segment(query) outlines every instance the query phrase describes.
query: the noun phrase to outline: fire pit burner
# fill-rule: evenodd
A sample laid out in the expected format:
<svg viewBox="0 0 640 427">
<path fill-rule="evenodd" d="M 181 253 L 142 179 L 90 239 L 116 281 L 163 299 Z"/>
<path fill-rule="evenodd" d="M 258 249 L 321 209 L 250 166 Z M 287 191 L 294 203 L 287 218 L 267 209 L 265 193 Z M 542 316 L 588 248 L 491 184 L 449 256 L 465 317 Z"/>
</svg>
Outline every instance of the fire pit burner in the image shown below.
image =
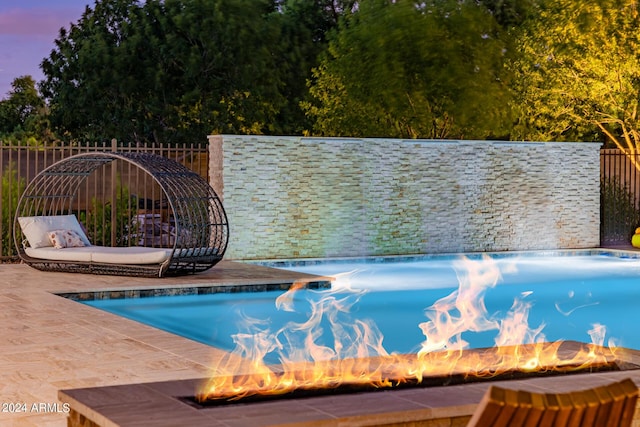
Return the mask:
<svg viewBox="0 0 640 427">
<path fill-rule="evenodd" d="M 383 386 L 369 383 L 358 383 L 354 381 L 340 381 L 340 383 L 327 383 L 320 386 L 306 385 L 297 386 L 287 390 L 275 393 L 262 393 L 258 392 L 232 395 L 228 394 L 183 396 L 178 399 L 196 408 L 200 409 L 233 404 L 244 404 L 269 401 L 281 399 L 301 398 L 402 389 L 420 387 L 438 387 L 485 381 L 497 381 L 590 373 L 633 370 L 640 369 L 640 366 L 617 358 L 607 349 L 601 348 L 602 357 L 595 361 L 587 363 L 575 359 L 557 366 L 545 367 L 539 367 L 535 370 L 521 369 L 488 369 L 475 372 L 471 374 L 467 372 L 456 372 L 449 374 L 423 376 L 421 380 L 414 378 L 397 378 L 392 374 L 383 374 L 380 381 L 388 384 Z M 564 342 L 565 347 L 570 347 L 567 353 L 572 353 L 577 348 L 583 348 L 583 344 L 572 342 Z M 406 355 L 401 357 L 408 360 L 414 359 L 415 355 Z M 479 350 L 470 350 L 465 352 L 477 354 Z"/>
</svg>

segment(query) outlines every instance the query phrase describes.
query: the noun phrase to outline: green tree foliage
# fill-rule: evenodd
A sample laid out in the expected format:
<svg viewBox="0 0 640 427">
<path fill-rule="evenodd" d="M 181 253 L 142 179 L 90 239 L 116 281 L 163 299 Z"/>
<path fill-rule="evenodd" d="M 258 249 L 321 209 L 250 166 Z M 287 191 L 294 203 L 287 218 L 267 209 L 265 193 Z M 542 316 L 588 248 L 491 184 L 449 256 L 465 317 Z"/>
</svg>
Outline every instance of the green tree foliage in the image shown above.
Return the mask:
<svg viewBox="0 0 640 427">
<path fill-rule="evenodd" d="M 585 4 L 568 0 L 235 0 L 98 0 L 75 25 L 61 31 L 55 49 L 42 65 L 46 78 L 39 88 L 50 103 L 52 123 L 69 139 L 118 139 L 126 141 L 202 141 L 207 133 L 319 134 L 324 135 L 445 138 L 497 138 L 551 140 L 609 140 L 632 154 L 640 147 L 637 122 L 638 84 L 638 13 L 632 0 L 599 0 Z M 0 122 L 7 114 L 6 104 L 0 103 Z M 46 115 L 41 115 L 39 127 L 47 127 Z"/>
<path fill-rule="evenodd" d="M 285 122 L 282 126 L 277 119 L 284 112 L 296 110 L 289 101 L 303 98 L 305 94 L 291 93 L 291 87 L 284 78 L 301 78 L 295 66 L 281 73 L 283 66 L 296 61 L 297 57 L 281 48 L 283 36 L 283 19 L 274 2 L 266 0 L 148 0 L 143 4 L 134 0 L 98 0 L 93 8 L 87 8 L 81 19 L 68 30 L 62 29 L 56 41 L 56 49 L 41 64 L 46 77 L 41 90 L 51 104 L 51 113 L 54 124 L 75 138 L 92 139 L 108 137 L 141 142 L 153 141 L 200 142 L 208 133 L 288 133 L 295 124 Z"/>
<path fill-rule="evenodd" d="M 355 0 L 283 0 L 278 2 L 276 12 L 268 16 L 280 30 L 278 66 L 278 72 L 282 74 L 280 88 L 282 95 L 287 101 L 275 118 L 275 122 L 285 133 L 300 134 L 311 127 L 312 123 L 300 107 L 301 103 L 310 100 L 307 82 L 311 77 L 311 70 L 318 65 L 319 55 L 327 48 L 327 34 L 336 28 L 342 16 L 351 13 L 355 6 Z"/>
<path fill-rule="evenodd" d="M 134 226 L 134 207 L 138 205 L 135 197 L 131 196 L 128 187 L 122 185 L 120 177 L 118 177 L 116 183 L 115 195 L 114 200 L 103 201 L 95 197 L 91 199 L 91 205 L 87 210 L 79 211 L 78 214 L 79 221 L 87 227 L 87 236 L 93 245 L 106 246 L 122 246 L 135 245 L 135 242 L 129 242 L 130 235 L 138 232 Z M 112 233 L 115 240 L 112 242 Z M 113 204 L 116 209 L 111 209 Z"/>
<path fill-rule="evenodd" d="M 136 120 L 130 116 L 135 108 L 131 102 L 136 84 L 132 82 L 139 73 L 140 68 L 128 63 L 127 58 L 117 56 L 115 51 L 119 48 L 125 50 L 123 43 L 130 28 L 128 24 L 139 24 L 132 15 L 127 23 L 128 16 L 137 8 L 136 1 L 117 0 L 106 2 L 96 2 L 94 9 L 87 7 L 81 19 L 67 29 L 61 27 L 53 52 L 40 64 L 46 78 L 39 87 L 50 103 L 52 124 L 68 137 L 83 138 L 108 137 L 119 137 L 130 132 L 130 124 L 125 118 Z M 122 68 L 128 66 L 132 74 L 122 75 Z M 122 133 L 113 134 L 114 129 L 120 129 Z M 144 107 L 139 110 L 144 114 Z"/>
<path fill-rule="evenodd" d="M 15 164 L 11 163 L 6 166 L 0 179 L 0 229 L 2 233 L 0 237 L 2 250 L 0 256 L 15 256 L 15 248 L 13 238 L 13 223 L 15 211 L 20 197 L 26 185 L 25 179 L 18 175 L 18 171 Z"/>
<path fill-rule="evenodd" d="M 305 104 L 306 111 L 316 121 L 312 132 L 323 135 L 417 138 L 481 138 L 502 136 L 509 121 L 508 101 L 509 93 L 503 72 L 504 44 L 498 37 L 500 28 L 487 8 L 470 1 L 441 0 L 416 4 L 411 1 L 369 0 L 358 3 L 357 11 L 345 17 L 331 38 L 327 53 L 315 71 L 310 91 L 315 101 Z"/>
<path fill-rule="evenodd" d="M 500 26 L 507 30 L 520 25 L 530 16 L 535 6 L 535 0 L 479 0 L 479 3 L 487 8 L 494 17 Z"/>
<path fill-rule="evenodd" d="M 22 76 L 15 79 L 12 83 L 12 88 L 8 94 L 8 97 L 0 102 L 0 134 L 7 134 L 16 133 L 25 134 L 31 136 L 45 132 L 48 125 L 46 121 L 46 108 L 44 100 L 37 91 L 34 79 L 30 76 Z"/>
<path fill-rule="evenodd" d="M 520 111 L 520 117 L 512 135 L 513 139 L 600 141 L 607 139 L 624 151 L 633 153 L 639 148 L 640 140 L 638 116 L 638 105 L 640 90 L 640 69 L 637 64 L 640 57 L 640 19 L 635 0 L 599 0 L 586 3 L 567 0 L 544 0 L 522 27 L 523 31 L 518 37 L 521 56 L 511 63 L 511 67 L 519 77 L 516 81 Z"/>
</svg>

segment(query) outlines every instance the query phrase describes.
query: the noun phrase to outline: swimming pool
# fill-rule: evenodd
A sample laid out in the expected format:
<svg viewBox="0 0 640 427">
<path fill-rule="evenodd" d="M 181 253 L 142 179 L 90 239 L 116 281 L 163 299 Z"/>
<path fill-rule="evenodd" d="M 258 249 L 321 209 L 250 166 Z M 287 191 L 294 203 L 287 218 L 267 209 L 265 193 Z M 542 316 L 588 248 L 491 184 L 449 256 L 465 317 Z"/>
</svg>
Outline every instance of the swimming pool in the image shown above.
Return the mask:
<svg viewBox="0 0 640 427">
<path fill-rule="evenodd" d="M 587 255 L 577 252 L 573 254 L 530 254 L 498 255 L 485 259 L 475 256 L 463 260 L 455 256 L 415 257 L 396 259 L 385 258 L 297 263 L 276 263 L 279 267 L 307 273 L 338 276 L 331 291 L 299 290 L 282 299 L 282 292 L 241 293 L 98 300 L 84 302 L 89 305 L 213 346 L 230 351 L 250 341 L 264 341 L 265 361 L 275 363 L 283 352 L 290 358 L 299 342 L 310 339 L 299 331 L 300 325 L 306 324 L 320 305 L 326 310 L 313 331 L 315 343 L 320 347 L 344 346 L 343 336 L 362 333 L 362 324 L 371 326 L 387 352 L 413 353 L 421 349 L 425 341 L 422 325 L 440 320 L 441 314 L 434 314 L 434 306 L 443 306 L 455 322 L 463 309 L 456 305 L 459 295 L 472 289 L 475 282 L 483 282 L 482 289 L 471 292 L 471 298 L 487 309 L 478 320 L 486 326 L 454 334 L 448 345 L 466 343 L 471 348 L 492 347 L 498 331 L 493 327 L 513 315 L 514 300 L 526 305 L 530 333 L 524 338 L 532 342 L 542 338 L 546 341 L 567 340 L 591 342 L 590 332 L 598 325 L 606 326 L 605 344 L 612 337 L 619 346 L 640 349 L 640 329 L 634 319 L 640 300 L 640 259 L 613 256 L 605 251 Z"/>
</svg>

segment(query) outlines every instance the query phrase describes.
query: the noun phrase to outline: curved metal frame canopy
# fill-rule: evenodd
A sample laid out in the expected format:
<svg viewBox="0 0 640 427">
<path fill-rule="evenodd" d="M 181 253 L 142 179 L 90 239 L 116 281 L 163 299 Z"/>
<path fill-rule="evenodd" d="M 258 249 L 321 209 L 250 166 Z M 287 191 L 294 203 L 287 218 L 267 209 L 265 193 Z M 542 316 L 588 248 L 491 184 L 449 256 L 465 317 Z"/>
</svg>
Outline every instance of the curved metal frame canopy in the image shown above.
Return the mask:
<svg viewBox="0 0 640 427">
<path fill-rule="evenodd" d="M 85 153 L 72 156 L 61 160 L 42 171 L 29 183 L 18 204 L 14 224 L 14 241 L 20 257 L 24 262 L 39 270 L 162 277 L 166 275 L 175 275 L 199 272 L 209 269 L 222 259 L 227 246 L 229 234 L 227 217 L 219 197 L 205 179 L 176 161 L 155 154 L 111 152 L 107 153 Z M 116 159 L 131 163 L 153 178 L 163 191 L 170 209 L 174 216 L 176 237 L 186 232 L 190 239 L 175 238 L 170 257 L 164 263 L 156 265 L 139 265 L 47 260 L 29 257 L 22 246 L 24 236 L 18 222 L 18 217 L 45 215 L 63 215 L 72 213 L 72 205 L 83 182 L 95 171 Z"/>
</svg>

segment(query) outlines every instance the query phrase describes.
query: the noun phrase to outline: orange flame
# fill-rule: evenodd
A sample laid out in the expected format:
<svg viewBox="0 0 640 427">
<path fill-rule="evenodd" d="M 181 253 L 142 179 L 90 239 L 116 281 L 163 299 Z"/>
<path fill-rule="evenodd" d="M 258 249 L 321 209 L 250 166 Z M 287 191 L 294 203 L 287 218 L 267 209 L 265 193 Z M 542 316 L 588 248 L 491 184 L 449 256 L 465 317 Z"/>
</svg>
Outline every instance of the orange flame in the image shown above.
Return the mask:
<svg viewBox="0 0 640 427">
<path fill-rule="evenodd" d="M 511 371 L 526 372 L 554 370 L 559 371 L 575 370 L 595 365 L 605 365 L 615 359 L 617 348 L 603 348 L 606 329 L 597 323 L 590 332 L 592 344 L 561 348 L 563 342 L 546 342 L 542 332 L 544 324 L 532 329 L 527 323 L 531 304 L 525 301 L 527 293 L 516 299 L 504 319 L 497 320 L 489 315 L 484 303 L 484 292 L 497 284 L 501 277 L 500 271 L 493 259 L 486 257 L 481 260 L 461 259 L 456 266 L 459 282 L 458 290 L 434 303 L 425 313 L 429 320 L 418 325 L 426 337 L 417 355 L 389 354 L 384 348 L 382 334 L 372 321 L 344 319 L 364 291 L 356 291 L 344 286 L 326 292 L 320 300 L 311 302 L 311 315 L 303 323 L 292 323 L 275 333 L 263 328 L 258 321 L 247 319 L 249 327 L 256 331 L 234 335 L 236 349 L 214 364 L 210 378 L 196 396 L 199 401 L 240 399 L 252 395 L 276 395 L 303 389 L 323 389 L 350 386 L 393 387 L 406 382 L 419 383 L 426 378 L 453 375 L 481 377 L 494 376 Z M 479 350 L 467 350 L 468 344 L 460 336 L 465 331 L 485 331 L 496 330 L 495 347 Z M 304 283 L 298 283 L 277 299 L 276 305 L 280 310 L 295 311 L 294 292 L 304 287 Z M 322 322 L 325 318 L 334 338 L 333 347 L 317 343 L 322 331 Z M 270 366 L 265 363 L 265 356 L 274 350 L 280 355 L 280 364 Z M 285 348 L 292 348 L 287 357 L 281 350 Z M 301 348 L 295 345 L 299 342 L 305 343 Z"/>
</svg>

